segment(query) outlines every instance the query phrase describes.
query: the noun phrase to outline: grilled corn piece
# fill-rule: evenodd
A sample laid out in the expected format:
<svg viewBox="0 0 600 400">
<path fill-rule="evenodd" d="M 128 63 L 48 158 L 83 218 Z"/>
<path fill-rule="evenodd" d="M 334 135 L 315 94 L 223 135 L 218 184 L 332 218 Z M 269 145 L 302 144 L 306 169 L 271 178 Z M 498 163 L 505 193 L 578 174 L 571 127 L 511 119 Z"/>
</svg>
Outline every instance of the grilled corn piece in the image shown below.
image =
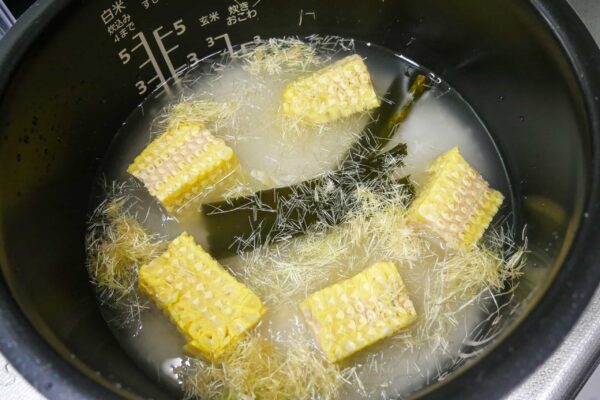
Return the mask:
<svg viewBox="0 0 600 400">
<path fill-rule="evenodd" d="M 416 312 L 407 292 L 405 285 L 394 264 L 389 262 L 379 262 L 351 278 L 328 287 L 311 295 L 301 304 L 301 308 L 319 343 L 322 350 L 331 362 L 337 362 L 374 343 L 412 324 L 417 318 Z"/>
<path fill-rule="evenodd" d="M 128 168 L 128 172 L 144 183 L 150 193 L 154 196 L 171 212 L 177 210 L 202 193 L 210 186 L 224 179 L 239 165 L 232 150 L 220 139 L 215 138 L 202 123 L 191 123 L 173 126 L 147 146 Z"/>
<path fill-rule="evenodd" d="M 190 354 L 203 356 L 210 360 L 216 359 L 225 349 L 234 344 L 243 333 L 257 324 L 266 311 L 259 298 L 251 291 L 232 276 L 198 245 L 190 235 L 184 233 L 170 243 L 166 252 L 141 268 L 139 274 L 139 287 L 156 302 L 159 307 L 169 315 L 188 340 L 185 350 Z"/>
<path fill-rule="evenodd" d="M 488 184 L 477 171 L 473 169 L 461 155 L 456 147 L 435 159 L 428 171 L 430 175 L 428 180 L 410 208 L 408 215 L 409 222 L 422 227 L 440 237 L 448 247 L 456 249 L 467 249 L 477 244 L 504 200 L 501 193 L 490 188 Z"/>
<path fill-rule="evenodd" d="M 304 78 L 299 79 L 289 84 L 283 92 L 283 113 L 288 116 L 297 117 L 312 123 L 326 123 L 359 112 L 378 107 L 380 103 L 375 93 L 368 70 L 362 59 L 357 55 L 352 55 L 344 58 Z"/>
</svg>

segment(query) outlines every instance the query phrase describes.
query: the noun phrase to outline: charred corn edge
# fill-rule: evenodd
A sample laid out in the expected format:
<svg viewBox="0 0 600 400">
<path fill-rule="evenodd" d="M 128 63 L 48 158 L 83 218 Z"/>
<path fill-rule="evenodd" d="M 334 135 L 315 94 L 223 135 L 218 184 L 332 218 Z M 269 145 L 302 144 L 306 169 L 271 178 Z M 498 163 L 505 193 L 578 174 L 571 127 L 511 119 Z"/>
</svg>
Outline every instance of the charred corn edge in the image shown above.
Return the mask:
<svg viewBox="0 0 600 400">
<path fill-rule="evenodd" d="M 380 101 L 375 92 L 369 72 L 361 57 L 356 54 L 342 59 L 305 77 L 296 80 L 287 85 L 282 96 L 283 101 L 282 108 L 284 114 L 293 117 L 300 117 L 308 122 L 319 123 L 324 123 L 359 112 L 368 110 L 380 106 Z M 353 87 L 364 92 L 359 96 L 355 96 L 345 93 L 346 97 L 353 97 L 356 104 L 348 105 L 335 104 L 331 105 L 323 104 L 319 105 L 317 110 L 304 107 L 300 110 L 292 104 L 297 100 L 304 99 L 303 103 L 313 101 L 312 97 L 319 95 L 324 98 L 321 100 L 325 103 L 332 98 L 332 93 L 328 92 L 326 87 L 327 79 L 330 74 L 334 76 L 337 71 L 342 72 L 351 65 L 357 66 L 359 70 L 352 73 L 357 74 L 366 74 L 368 82 L 353 81 L 348 83 L 347 87 Z"/>
<path fill-rule="evenodd" d="M 458 242 L 448 242 L 449 246 L 462 249 L 468 249 L 476 245 L 483 235 L 503 202 L 504 196 L 499 192 L 489 188 L 488 184 L 475 169 L 470 166 L 460 153 L 458 147 L 455 147 L 436 158 L 427 171 L 430 175 L 424 186 L 413 202 L 407 215 L 407 222 L 414 224 L 427 224 L 428 211 L 423 209 L 434 201 L 430 198 L 435 194 L 436 188 L 445 184 L 451 171 L 449 166 L 463 165 L 467 167 L 475 180 L 486 186 L 481 194 L 483 200 L 478 209 L 474 210 L 465 223 L 465 230 L 460 234 L 461 238 Z M 440 215 L 449 211 L 450 202 L 445 203 L 435 202 L 436 214 Z"/>
<path fill-rule="evenodd" d="M 389 262 L 379 262 L 351 278 L 328 287 L 310 295 L 300 306 L 308 325 L 313 331 L 322 351 L 331 362 L 338 362 L 410 325 L 417 319 L 417 315 L 404 283 L 394 264 Z M 340 319 L 340 315 L 333 315 L 341 312 L 340 304 L 346 302 L 339 294 L 340 290 L 352 298 L 350 303 L 346 305 L 353 309 L 360 303 L 362 308 L 365 302 L 371 299 L 373 295 L 380 295 L 379 300 L 389 303 L 384 305 L 385 309 L 378 308 L 382 304 L 367 304 L 368 308 L 363 309 L 363 317 L 371 312 L 389 312 L 394 314 L 386 320 L 374 320 L 361 323 L 359 315 L 358 326 L 352 315 L 345 319 Z M 331 330 L 342 324 L 348 324 L 351 337 L 342 338 L 338 337 L 332 337 Z M 379 286 L 383 283 L 391 283 L 392 289 Z M 351 346 L 344 349 L 340 347 L 349 342 Z M 360 295 L 365 295 L 366 290 L 371 297 L 365 298 Z M 323 310 L 323 303 L 327 304 L 327 309 Z M 341 320 L 336 326 L 336 319 Z M 372 293 L 378 289 L 380 293 Z M 342 313 L 341 317 L 347 317 Z M 362 340 L 362 343 L 355 343 Z M 363 335 L 367 336 L 366 340 Z"/>
<path fill-rule="evenodd" d="M 183 233 L 170 244 L 166 252 L 140 269 L 139 278 L 139 286 L 172 320 L 188 341 L 184 350 L 213 360 L 233 344 L 248 330 L 258 323 L 266 311 L 259 298 L 249 289 L 234 278 L 194 241 L 187 233 Z M 202 305 L 209 316 L 199 314 L 194 302 L 198 284 L 206 287 L 206 292 L 210 292 L 215 301 L 207 301 Z M 182 271 L 171 264 L 169 260 L 186 258 L 197 267 L 194 271 Z M 164 279 L 164 275 L 173 274 L 182 287 L 178 289 Z M 229 291 L 223 296 L 217 296 L 224 290 Z M 232 309 L 230 314 L 225 313 L 224 309 Z M 218 340 L 211 340 L 216 336 Z M 230 295 L 235 293 L 236 297 Z"/>
</svg>

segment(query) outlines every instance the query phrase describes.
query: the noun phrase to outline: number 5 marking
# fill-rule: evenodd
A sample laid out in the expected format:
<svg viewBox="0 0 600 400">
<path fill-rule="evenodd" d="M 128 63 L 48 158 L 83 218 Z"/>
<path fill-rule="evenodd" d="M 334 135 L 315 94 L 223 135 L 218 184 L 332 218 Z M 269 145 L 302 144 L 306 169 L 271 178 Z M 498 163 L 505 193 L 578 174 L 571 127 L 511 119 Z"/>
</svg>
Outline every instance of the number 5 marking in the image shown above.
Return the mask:
<svg viewBox="0 0 600 400">
<path fill-rule="evenodd" d="M 131 59 L 131 55 L 128 53 L 127 49 L 122 49 L 118 54 L 121 60 L 124 65 L 128 63 Z"/>
<path fill-rule="evenodd" d="M 180 36 L 186 32 L 186 27 L 183 23 L 183 19 L 181 19 L 173 23 L 173 25 L 177 35 Z"/>
</svg>

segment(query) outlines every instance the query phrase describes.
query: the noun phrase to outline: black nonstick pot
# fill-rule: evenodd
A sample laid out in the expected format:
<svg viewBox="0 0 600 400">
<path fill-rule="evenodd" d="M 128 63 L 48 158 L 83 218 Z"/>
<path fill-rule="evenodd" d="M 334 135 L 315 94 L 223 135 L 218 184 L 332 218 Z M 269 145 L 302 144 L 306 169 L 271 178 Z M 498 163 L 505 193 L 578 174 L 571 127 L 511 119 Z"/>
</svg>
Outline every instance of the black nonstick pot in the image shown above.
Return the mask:
<svg viewBox="0 0 600 400">
<path fill-rule="evenodd" d="M 84 264 L 87 205 L 99 162 L 120 125 L 145 96 L 176 74 L 180 67 L 230 46 L 250 41 L 256 34 L 264 38 L 291 35 L 339 35 L 382 45 L 415 60 L 445 79 L 465 97 L 490 131 L 507 166 L 513 194 L 516 229 L 526 228 L 531 253 L 528 267 L 515 296 L 516 308 L 503 319 L 503 331 L 485 349 L 444 378 L 413 395 L 444 399 L 502 398 L 538 367 L 558 345 L 580 315 L 600 280 L 600 51 L 565 0 L 417 0 L 298 1 L 252 0 L 243 3 L 251 10 L 242 18 L 228 7 L 242 3 L 232 1 L 161 0 L 84 1 L 80 0 L 40 0 L 27 12 L 0 45 L 0 350 L 42 394 L 52 399 L 168 398 L 172 395 L 138 369 L 113 338 L 100 315 Z"/>
</svg>

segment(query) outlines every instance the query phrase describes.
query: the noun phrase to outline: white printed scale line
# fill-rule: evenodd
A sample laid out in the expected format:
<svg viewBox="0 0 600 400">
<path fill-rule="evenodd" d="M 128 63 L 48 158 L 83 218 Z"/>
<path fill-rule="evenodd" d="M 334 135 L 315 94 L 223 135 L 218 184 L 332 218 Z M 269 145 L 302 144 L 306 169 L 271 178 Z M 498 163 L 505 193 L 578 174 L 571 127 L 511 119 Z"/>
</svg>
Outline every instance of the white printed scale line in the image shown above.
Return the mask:
<svg viewBox="0 0 600 400">
<path fill-rule="evenodd" d="M 151 64 L 156 74 L 156 75 L 147 82 L 150 84 L 158 79 L 160 83 L 159 86 L 163 88 L 168 95 L 172 95 L 172 91 L 168 85 L 164 75 L 162 72 L 154 54 L 143 32 L 140 32 L 133 36 L 134 39 L 139 39 L 139 43 L 131 49 L 132 53 L 142 47 L 146 53 L 148 59 L 141 64 L 137 67 L 142 70 L 146 65 Z"/>
<path fill-rule="evenodd" d="M 172 52 L 179 48 L 179 45 L 176 45 L 166 50 L 163 40 L 164 39 L 173 33 L 173 29 L 168 31 L 161 36 L 160 32 L 163 28 L 162 26 L 153 31 L 153 35 L 163 58 L 172 77 L 177 84 L 180 82 L 177 70 L 174 66 L 171 60 L 170 55 Z"/>
</svg>

